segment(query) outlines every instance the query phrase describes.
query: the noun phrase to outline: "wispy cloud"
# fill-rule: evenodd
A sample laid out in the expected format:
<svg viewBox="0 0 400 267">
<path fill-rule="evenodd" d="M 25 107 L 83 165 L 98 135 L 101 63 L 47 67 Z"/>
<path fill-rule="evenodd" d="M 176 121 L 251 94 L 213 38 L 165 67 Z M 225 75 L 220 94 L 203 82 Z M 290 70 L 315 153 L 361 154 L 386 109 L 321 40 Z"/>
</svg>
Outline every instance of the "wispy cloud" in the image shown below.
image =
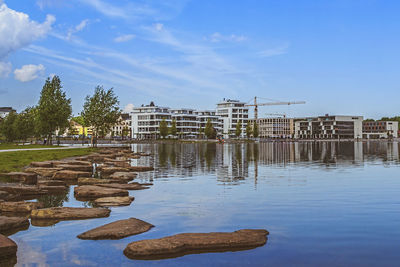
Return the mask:
<svg viewBox="0 0 400 267">
<path fill-rule="evenodd" d="M 273 48 L 266 49 L 262 51 L 261 51 L 257 54 L 261 57 L 270 57 L 285 54 L 288 52 L 289 44 L 287 43 L 284 44 Z"/>
<path fill-rule="evenodd" d="M 89 19 L 83 19 L 79 24 L 74 27 L 69 29 L 66 38 L 67 40 L 71 40 L 73 34 L 74 34 L 81 31 L 88 26 L 89 22 Z"/>
<path fill-rule="evenodd" d="M 207 38 L 206 39 L 211 41 L 212 42 L 242 42 L 247 40 L 248 39 L 246 36 L 242 35 L 237 35 L 233 34 L 229 35 L 224 35 L 218 32 L 215 32 Z"/>
<path fill-rule="evenodd" d="M 120 43 L 122 42 L 126 42 L 133 39 L 134 37 L 135 39 L 135 35 L 133 34 L 124 34 L 126 35 L 121 35 L 115 38 L 114 37 L 114 42 Z"/>
</svg>

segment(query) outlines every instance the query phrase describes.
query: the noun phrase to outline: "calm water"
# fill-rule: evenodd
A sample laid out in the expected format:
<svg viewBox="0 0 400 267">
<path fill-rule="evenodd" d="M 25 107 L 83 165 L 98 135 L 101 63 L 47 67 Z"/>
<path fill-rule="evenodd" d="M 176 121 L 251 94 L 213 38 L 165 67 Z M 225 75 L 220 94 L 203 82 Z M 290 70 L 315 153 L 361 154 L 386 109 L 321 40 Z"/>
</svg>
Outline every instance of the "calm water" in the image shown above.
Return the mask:
<svg viewBox="0 0 400 267">
<path fill-rule="evenodd" d="M 140 174 L 135 181 L 155 183 L 149 190 L 129 191 L 136 198 L 130 207 L 113 208 L 109 218 L 61 222 L 49 227 L 32 226 L 26 231 L 19 232 L 11 236 L 18 244 L 18 264 L 30 266 L 147 266 L 152 265 L 175 266 L 262 266 L 398 266 L 400 261 L 400 184 L 399 145 L 395 143 L 294 143 L 222 144 L 133 145 L 133 150 L 151 152 L 154 156 L 132 161 L 132 165 L 154 165 L 157 171 Z M 185 232 L 233 231 L 244 228 L 265 228 L 271 232 L 266 246 L 247 251 L 190 255 L 172 259 L 152 261 L 134 261 L 124 257 L 122 250 L 132 241 L 165 236 Z M 77 235 L 92 228 L 117 220 L 130 217 L 139 218 L 155 225 L 149 232 L 119 240 L 96 241 L 80 240 Z M 85 206 L 89 203 L 75 201 L 72 187 L 67 195 L 42 199 L 48 205 Z"/>
</svg>

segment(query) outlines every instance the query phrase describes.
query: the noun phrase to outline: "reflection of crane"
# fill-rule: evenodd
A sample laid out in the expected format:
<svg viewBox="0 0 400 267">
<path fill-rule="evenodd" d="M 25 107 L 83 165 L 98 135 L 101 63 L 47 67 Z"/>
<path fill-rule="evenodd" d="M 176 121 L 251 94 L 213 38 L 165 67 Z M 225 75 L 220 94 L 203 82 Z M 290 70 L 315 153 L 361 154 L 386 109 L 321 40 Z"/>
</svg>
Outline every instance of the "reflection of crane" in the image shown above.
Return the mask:
<svg viewBox="0 0 400 267">
<path fill-rule="evenodd" d="M 264 115 L 271 116 L 280 116 L 284 118 L 286 118 L 286 114 L 272 113 L 267 113 Z"/>
<path fill-rule="evenodd" d="M 258 103 L 257 102 L 257 97 L 254 97 L 254 104 L 247 104 L 244 106 L 254 106 L 254 118 L 257 119 L 258 117 L 258 106 L 264 106 L 281 105 L 286 105 L 299 104 L 303 104 L 307 103 L 304 101 L 300 101 L 284 102 L 280 101 L 276 102 Z"/>
</svg>

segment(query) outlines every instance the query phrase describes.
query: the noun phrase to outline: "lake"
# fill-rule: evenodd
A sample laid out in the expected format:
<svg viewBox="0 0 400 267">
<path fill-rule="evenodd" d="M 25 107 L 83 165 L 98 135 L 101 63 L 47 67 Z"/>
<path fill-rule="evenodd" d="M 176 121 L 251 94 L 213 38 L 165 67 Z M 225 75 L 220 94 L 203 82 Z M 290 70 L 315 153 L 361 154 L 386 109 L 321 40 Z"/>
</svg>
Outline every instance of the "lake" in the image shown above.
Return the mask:
<svg viewBox="0 0 400 267">
<path fill-rule="evenodd" d="M 312 142 L 217 144 L 132 144 L 133 151 L 150 152 L 153 156 L 132 160 L 132 165 L 154 166 L 156 171 L 140 173 L 134 181 L 154 183 L 150 189 L 129 192 L 136 199 L 130 206 L 113 208 L 110 217 L 77 221 L 63 221 L 48 227 L 30 226 L 29 230 L 18 232 L 10 237 L 18 243 L 18 265 L 34 266 L 222 266 L 398 266 L 400 259 L 400 183 L 399 144 L 395 142 Z M 161 237 L 186 232 L 202 232 L 233 231 L 245 228 L 266 228 L 270 234 L 266 245 L 250 250 L 234 252 L 195 254 L 177 258 L 149 261 L 127 259 L 122 250 L 132 241 Z M 133 216 L 156 226 L 148 232 L 118 240 L 81 240 L 75 237 L 81 233 L 104 224 Z M 88 203 L 75 200 L 72 185 L 68 194 L 55 197 L 41 197 L 47 206 L 61 205 L 75 207 L 89 206 Z"/>
</svg>

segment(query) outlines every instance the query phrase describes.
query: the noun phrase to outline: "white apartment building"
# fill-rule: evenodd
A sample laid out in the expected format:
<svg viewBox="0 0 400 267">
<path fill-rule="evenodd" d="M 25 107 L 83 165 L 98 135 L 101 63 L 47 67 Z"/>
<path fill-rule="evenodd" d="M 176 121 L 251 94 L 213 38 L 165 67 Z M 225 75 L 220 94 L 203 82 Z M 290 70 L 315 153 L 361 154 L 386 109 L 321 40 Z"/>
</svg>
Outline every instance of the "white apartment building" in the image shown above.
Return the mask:
<svg viewBox="0 0 400 267">
<path fill-rule="evenodd" d="M 177 136 L 180 138 L 197 138 L 198 136 L 198 130 L 199 128 L 197 118 L 197 114 L 196 114 L 194 109 L 170 109 L 171 116 L 171 120 L 176 120 Z"/>
<path fill-rule="evenodd" d="M 363 138 L 370 139 L 374 139 L 387 138 L 391 137 L 396 138 L 398 137 L 398 132 L 399 130 L 397 121 L 367 121 L 363 122 Z"/>
<path fill-rule="evenodd" d="M 235 137 L 236 126 L 239 120 L 242 124 L 242 130 L 241 137 L 245 137 L 246 133 L 245 134 L 245 129 L 247 125 L 248 119 L 248 108 L 245 106 L 246 102 L 240 102 L 239 100 L 223 99 L 223 101 L 217 104 L 216 115 L 220 118 L 221 130 L 224 138 L 231 138 Z"/>
<path fill-rule="evenodd" d="M 117 122 L 112 128 L 111 131 L 108 136 L 121 136 L 119 137 L 126 136 L 131 136 L 131 125 L 132 121 L 129 113 L 122 113 Z M 127 133 L 123 132 L 126 131 L 127 131 Z"/>
<path fill-rule="evenodd" d="M 352 116 L 330 115 L 326 114 L 325 116 L 321 116 L 312 118 L 307 118 L 304 120 L 300 120 L 295 122 L 295 138 L 308 139 L 353 139 L 362 138 L 363 124 L 363 116 Z"/>
<path fill-rule="evenodd" d="M 6 117 L 9 113 L 17 111 L 15 110 L 10 107 L 0 107 L 0 119 L 2 119 Z"/>
<path fill-rule="evenodd" d="M 221 133 L 222 131 L 220 122 L 215 110 L 198 110 L 200 111 L 195 111 L 195 113 L 197 116 L 198 127 L 204 131 L 205 128 L 208 121 L 209 120 L 214 128 L 216 129 L 217 133 Z"/>
<path fill-rule="evenodd" d="M 257 119 L 257 123 L 259 132 L 259 138 L 294 138 L 294 118 L 278 117 L 272 117 L 270 118 L 261 118 Z M 254 123 L 254 118 L 248 121 L 253 125 Z"/>
</svg>

